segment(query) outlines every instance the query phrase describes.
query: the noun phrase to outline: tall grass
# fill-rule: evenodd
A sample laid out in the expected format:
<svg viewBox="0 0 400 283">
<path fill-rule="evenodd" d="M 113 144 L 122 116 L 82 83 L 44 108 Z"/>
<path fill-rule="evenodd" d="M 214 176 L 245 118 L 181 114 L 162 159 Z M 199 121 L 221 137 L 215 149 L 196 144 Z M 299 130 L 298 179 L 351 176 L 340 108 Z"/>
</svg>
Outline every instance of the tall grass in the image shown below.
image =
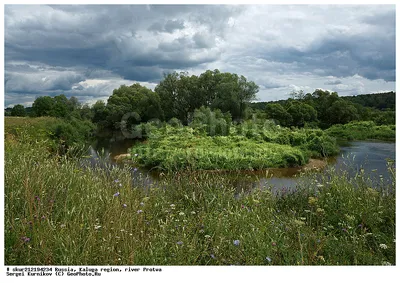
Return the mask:
<svg viewBox="0 0 400 283">
<path fill-rule="evenodd" d="M 131 149 L 131 153 L 135 163 L 141 166 L 149 168 L 155 168 L 168 171 L 172 171 L 186 169 L 196 170 L 201 169 L 225 169 L 229 170 L 252 169 L 261 169 L 271 167 L 285 167 L 296 166 L 305 164 L 306 159 L 300 149 L 294 148 L 289 145 L 282 145 L 274 143 L 258 142 L 240 135 L 232 136 L 216 136 L 212 137 L 201 134 L 188 127 L 182 128 L 171 128 L 168 133 L 162 133 L 158 132 L 149 137 L 148 142 L 136 146 Z"/>
<path fill-rule="evenodd" d="M 388 188 L 370 187 L 367 176 L 349 177 L 343 172 L 330 171 L 321 179 L 311 176 L 309 182 L 300 184 L 296 192 L 273 195 L 268 188 L 257 188 L 250 192 L 237 192 L 235 187 L 223 176 L 200 173 L 195 174 L 173 173 L 164 175 L 159 184 L 155 184 L 146 189 L 137 185 L 132 176 L 131 168 L 112 168 L 108 170 L 82 169 L 74 159 L 48 155 L 48 141 L 38 141 L 32 144 L 23 143 L 8 135 L 5 146 L 5 265 L 240 265 L 395 265 L 395 186 L 394 181 Z"/>
</svg>

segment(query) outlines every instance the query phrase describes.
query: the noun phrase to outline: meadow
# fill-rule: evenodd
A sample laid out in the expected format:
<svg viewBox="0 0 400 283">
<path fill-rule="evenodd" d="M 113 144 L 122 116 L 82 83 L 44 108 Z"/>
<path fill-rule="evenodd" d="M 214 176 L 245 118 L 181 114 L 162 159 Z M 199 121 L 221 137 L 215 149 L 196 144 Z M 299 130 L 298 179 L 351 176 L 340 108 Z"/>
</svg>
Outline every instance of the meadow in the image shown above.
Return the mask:
<svg viewBox="0 0 400 283">
<path fill-rule="evenodd" d="M 356 177 L 331 169 L 319 179 L 311 171 L 307 182 L 300 183 L 294 192 L 283 188 L 279 194 L 273 194 L 268 187 L 257 188 L 252 191 L 239 191 L 222 175 L 211 175 L 201 171 L 193 174 L 189 171 L 174 171 L 162 173 L 160 182 L 145 189 L 134 183 L 135 169 L 128 166 L 122 168 L 111 167 L 106 170 L 79 166 L 79 154 L 58 154 L 52 150 L 54 141 L 47 135 L 42 123 L 51 123 L 50 118 L 30 119 L 22 123 L 5 118 L 5 216 L 4 220 L 5 265 L 395 265 L 395 171 L 393 163 L 389 162 L 387 169 L 393 177 L 393 183 L 374 186 L 367 174 L 361 171 Z M 164 143 L 176 144 L 196 142 L 196 137 L 183 127 L 187 139 L 169 140 L 165 137 L 159 139 L 159 147 Z M 224 136 L 214 137 L 201 136 L 198 143 L 208 148 L 219 139 L 224 143 Z M 298 161 L 306 151 L 290 145 L 271 143 L 276 147 L 280 146 L 291 153 L 299 151 Z M 241 137 L 235 143 L 245 142 L 246 146 L 257 140 Z M 156 146 L 151 140 L 145 146 Z"/>
</svg>

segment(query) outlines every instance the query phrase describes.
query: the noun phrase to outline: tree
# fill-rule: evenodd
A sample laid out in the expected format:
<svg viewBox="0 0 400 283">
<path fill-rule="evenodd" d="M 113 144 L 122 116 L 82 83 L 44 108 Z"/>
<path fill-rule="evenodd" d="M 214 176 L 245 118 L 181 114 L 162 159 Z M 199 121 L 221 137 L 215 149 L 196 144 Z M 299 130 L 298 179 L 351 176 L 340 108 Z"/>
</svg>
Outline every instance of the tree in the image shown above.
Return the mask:
<svg viewBox="0 0 400 283">
<path fill-rule="evenodd" d="M 266 109 L 265 109 L 267 116 L 268 119 L 273 119 L 279 122 L 280 125 L 288 127 L 292 124 L 293 119 L 292 117 L 283 106 L 277 103 L 271 103 L 266 105 Z"/>
<path fill-rule="evenodd" d="M 67 117 L 68 114 L 70 114 L 71 109 L 70 109 L 68 100 L 64 94 L 60 94 L 62 95 L 55 96 L 53 99 L 53 107 L 51 112 L 51 116 L 63 118 Z"/>
<path fill-rule="evenodd" d="M 68 101 L 68 106 L 70 110 L 70 111 L 74 111 L 79 109 L 81 106 L 81 105 L 78 99 L 74 96 L 72 96 Z"/>
<path fill-rule="evenodd" d="M 32 110 L 34 114 L 34 116 L 38 117 L 43 116 L 51 116 L 53 110 L 54 104 L 53 100 L 51 97 L 47 96 L 44 96 L 36 98 L 32 106 Z"/>
<path fill-rule="evenodd" d="M 107 120 L 112 123 L 114 128 L 120 128 L 120 124 L 121 120 L 125 115 L 129 115 L 127 126 L 141 122 L 145 122 L 151 119 L 163 119 L 163 112 L 161 108 L 161 101 L 158 94 L 147 88 L 137 83 L 130 86 L 123 85 L 119 88 L 114 90 L 112 95 L 109 98 L 106 107 L 108 111 Z"/>
<path fill-rule="evenodd" d="M 311 106 L 305 103 L 304 103 L 297 101 L 292 101 L 288 103 L 287 107 L 287 112 L 292 116 L 293 120 L 292 125 L 299 127 L 305 127 L 303 126 L 307 123 L 317 122 L 317 111 Z"/>
<path fill-rule="evenodd" d="M 212 110 L 217 108 L 224 112 L 230 112 L 233 119 L 240 120 L 244 118 L 245 111 L 247 106 L 247 103 L 254 99 L 259 89 L 257 85 L 253 81 L 248 81 L 244 76 L 240 76 L 240 78 L 237 74 L 225 73 L 220 73 L 218 83 L 216 87 L 216 94 L 214 99 L 211 104 Z"/>
<path fill-rule="evenodd" d="M 327 109 L 326 114 L 326 115 L 329 119 L 329 123 L 330 125 L 339 124 L 345 124 L 350 122 L 351 121 L 358 119 L 357 110 L 350 102 L 347 102 L 341 99 L 340 99 L 335 102 Z"/>
<path fill-rule="evenodd" d="M 108 126 L 107 117 L 109 113 L 107 108 L 105 102 L 101 100 L 98 100 L 92 107 L 93 115 L 92 122 L 95 123 L 99 124 L 102 127 Z"/>
<path fill-rule="evenodd" d="M 11 111 L 11 116 L 15 116 L 22 117 L 26 116 L 26 112 L 24 106 L 20 104 L 18 104 L 14 106 Z"/>
</svg>

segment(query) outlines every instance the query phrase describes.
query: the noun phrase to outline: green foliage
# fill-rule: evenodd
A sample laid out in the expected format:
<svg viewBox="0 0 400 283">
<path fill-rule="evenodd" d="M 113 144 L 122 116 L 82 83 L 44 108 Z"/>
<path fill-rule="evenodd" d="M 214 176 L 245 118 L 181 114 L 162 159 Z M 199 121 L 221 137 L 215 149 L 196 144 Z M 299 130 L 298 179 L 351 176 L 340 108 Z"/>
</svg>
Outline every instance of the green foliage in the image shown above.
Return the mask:
<svg viewBox="0 0 400 283">
<path fill-rule="evenodd" d="M 199 108 L 201 109 L 196 109 L 193 116 L 193 119 L 189 126 L 200 131 L 200 132 L 205 133 L 209 136 L 224 135 L 224 136 L 229 135 L 231 123 L 232 123 L 232 119 L 230 113 L 228 112 L 224 114 L 218 108 L 214 111 L 207 107 L 207 108 L 203 106 Z"/>
<path fill-rule="evenodd" d="M 303 103 L 296 101 L 292 101 L 287 104 L 287 109 L 288 115 L 289 113 L 292 118 L 292 125 L 293 125 L 297 127 L 303 127 L 307 123 L 313 122 L 317 120 L 317 111 L 311 106 L 305 103 Z"/>
<path fill-rule="evenodd" d="M 52 112 L 54 104 L 54 102 L 52 98 L 48 96 L 44 96 L 36 98 L 32 106 L 32 108 L 33 112 L 36 117 L 47 116 L 52 116 Z"/>
<path fill-rule="evenodd" d="M 121 124 L 124 115 L 131 113 L 127 119 L 125 127 L 129 128 L 133 125 L 138 124 L 141 122 L 145 122 L 151 119 L 162 119 L 163 116 L 161 108 L 160 98 L 158 94 L 147 88 L 137 83 L 130 86 L 123 85 L 119 88 L 114 90 L 112 95 L 109 98 L 104 110 L 104 106 L 99 101 L 95 108 L 95 121 L 100 121 L 104 120 L 104 115 L 106 115 L 105 121 L 115 129 L 120 129 L 122 125 Z"/>
<path fill-rule="evenodd" d="M 75 119 L 68 120 L 51 117 L 25 118 L 19 118 L 7 117 L 5 120 L 5 134 L 13 137 L 13 139 L 25 144 L 33 144 L 40 141 L 48 141 L 49 150 L 60 154 L 64 154 L 70 148 L 74 146 L 84 146 L 93 136 L 95 125 L 87 120 L 83 121 Z"/>
<path fill-rule="evenodd" d="M 293 125 L 293 119 L 291 115 L 288 112 L 281 104 L 275 103 L 270 103 L 272 104 L 267 104 L 265 109 L 267 114 L 267 118 L 272 119 L 278 121 L 280 125 L 287 127 L 288 126 Z"/>
<path fill-rule="evenodd" d="M 217 70 L 213 71 L 208 70 L 199 76 L 188 76 L 188 74 L 183 72 L 166 74 L 161 82 L 156 86 L 155 90 L 159 95 L 162 101 L 162 108 L 165 114 L 165 118 L 168 120 L 174 117 L 179 119 L 186 125 L 188 124 L 189 114 L 202 106 L 208 106 L 213 109 L 219 109 L 223 112 L 230 112 L 233 119 L 244 119 L 247 103 L 256 97 L 254 96 L 258 91 L 258 86 L 253 82 L 248 80 L 244 77 L 229 73 L 221 73 Z"/>
<path fill-rule="evenodd" d="M 285 145 L 264 142 L 260 142 L 241 136 L 207 136 L 189 127 L 174 128 L 167 126 L 162 130 L 154 132 L 144 144 L 136 146 L 131 149 L 131 153 L 134 162 L 141 166 L 149 168 L 155 168 L 168 171 L 188 169 L 193 170 L 203 169 L 207 170 L 218 169 L 234 170 L 247 169 L 259 169 L 273 167 L 290 167 L 305 164 L 306 160 L 301 150 Z"/>
<path fill-rule="evenodd" d="M 325 131 L 328 135 L 341 139 L 346 140 L 363 140 L 372 139 L 381 140 L 394 141 L 396 136 L 395 133 L 395 125 L 385 125 L 377 126 L 374 122 L 370 121 L 365 121 L 361 122 L 353 122 L 343 125 L 335 125 L 331 127 Z"/>
<path fill-rule="evenodd" d="M 13 116 L 22 117 L 26 116 L 26 114 L 25 107 L 22 105 L 18 104 L 14 106 L 11 111 L 11 115 L 9 116 Z"/>
<path fill-rule="evenodd" d="M 350 103 L 340 99 L 340 100 L 335 101 L 327 110 L 326 114 L 329 118 L 329 123 L 332 124 L 345 124 L 358 119 L 357 109 L 351 104 Z"/>
<path fill-rule="evenodd" d="M 4 200 L 4 259 L 6 265 L 101 265 L 145 265 L 374 265 L 396 265 L 396 230 L 395 219 L 396 211 L 395 182 L 385 187 L 371 187 L 367 175 L 359 175 L 353 179 L 344 172 L 329 171 L 322 178 L 312 175 L 298 184 L 297 190 L 287 193 L 283 187 L 278 195 L 272 194 L 269 187 L 255 188 L 250 192 L 238 191 L 231 179 L 223 175 L 201 173 L 177 173 L 164 175 L 157 183 L 144 188 L 139 181 L 139 173 L 132 179 L 130 168 L 114 168 L 107 171 L 83 169 L 73 160 L 46 155 L 47 141 L 23 143 L 8 136 L 5 143 Z M 227 137 L 216 137 L 222 144 Z M 388 168 L 395 179 L 393 168 Z"/>
</svg>

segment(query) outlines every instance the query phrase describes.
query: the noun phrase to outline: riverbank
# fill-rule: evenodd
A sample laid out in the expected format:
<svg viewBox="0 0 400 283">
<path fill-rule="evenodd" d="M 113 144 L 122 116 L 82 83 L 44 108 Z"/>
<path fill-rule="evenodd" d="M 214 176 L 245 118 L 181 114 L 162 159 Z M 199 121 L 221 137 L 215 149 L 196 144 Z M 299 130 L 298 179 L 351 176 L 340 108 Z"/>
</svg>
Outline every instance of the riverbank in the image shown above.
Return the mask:
<svg viewBox="0 0 400 283">
<path fill-rule="evenodd" d="M 273 195 L 271 186 L 253 187 L 252 193 L 238 188 L 231 178 L 223 175 L 200 173 L 195 176 L 177 172 L 165 173 L 160 181 L 145 188 L 132 177 L 132 171 L 128 167 L 105 170 L 98 168 L 82 168 L 72 155 L 60 157 L 48 153 L 48 139 L 37 140 L 27 135 L 22 139 L 9 134 L 5 140 L 5 163 L 4 252 L 6 265 L 395 265 L 395 183 L 371 185 L 367 172 L 362 172 L 356 177 L 348 175 L 347 171 L 328 171 L 318 177 L 310 173 L 308 180 L 298 184 L 295 191 L 289 191 L 283 188 L 279 197 Z M 389 173 L 395 178 L 394 168 L 388 167 Z"/>
</svg>

